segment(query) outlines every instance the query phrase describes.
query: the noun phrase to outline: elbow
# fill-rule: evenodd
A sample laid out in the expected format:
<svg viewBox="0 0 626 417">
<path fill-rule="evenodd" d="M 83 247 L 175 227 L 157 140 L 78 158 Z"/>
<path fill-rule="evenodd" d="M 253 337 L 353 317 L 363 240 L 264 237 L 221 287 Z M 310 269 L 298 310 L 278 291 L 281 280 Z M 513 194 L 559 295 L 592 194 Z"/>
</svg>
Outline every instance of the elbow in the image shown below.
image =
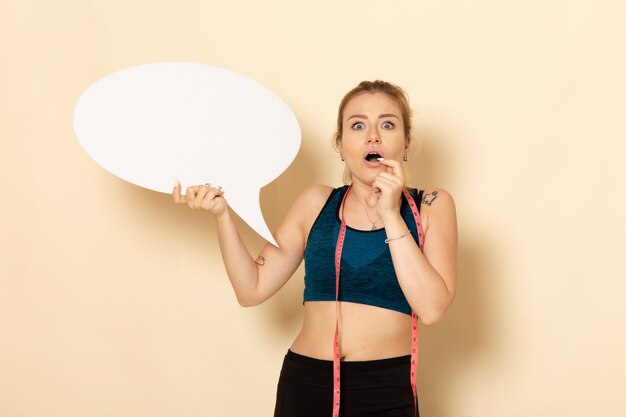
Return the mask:
<svg viewBox="0 0 626 417">
<path fill-rule="evenodd" d="M 236 294 L 237 300 L 240 306 L 243 307 L 255 307 L 263 303 L 264 299 L 254 294 Z"/>
<path fill-rule="evenodd" d="M 250 298 L 237 297 L 237 300 L 240 306 L 245 308 L 258 306 L 260 303 L 259 301 L 254 299 Z"/>
<path fill-rule="evenodd" d="M 420 322 L 427 326 L 437 323 L 441 321 L 452 304 L 456 295 L 456 291 L 451 291 L 453 292 L 449 292 L 447 296 L 440 299 L 432 302 L 423 307 L 426 307 L 420 310 L 415 310 L 419 315 Z"/>
<path fill-rule="evenodd" d="M 420 322 L 425 325 L 429 325 L 434 324 L 440 322 L 444 318 L 445 314 L 452 302 L 450 299 L 450 302 L 443 305 L 434 305 L 429 308 L 425 311 L 422 311 L 419 316 Z"/>
<path fill-rule="evenodd" d="M 238 303 L 241 307 L 254 307 L 259 305 L 264 301 L 261 297 L 256 287 L 244 288 L 239 287 L 235 288 L 233 285 L 234 292 Z"/>
<path fill-rule="evenodd" d="M 439 322 L 443 318 L 445 311 L 437 312 L 439 311 L 434 311 L 426 314 L 420 315 L 419 318 L 421 323 L 428 326 Z"/>
</svg>

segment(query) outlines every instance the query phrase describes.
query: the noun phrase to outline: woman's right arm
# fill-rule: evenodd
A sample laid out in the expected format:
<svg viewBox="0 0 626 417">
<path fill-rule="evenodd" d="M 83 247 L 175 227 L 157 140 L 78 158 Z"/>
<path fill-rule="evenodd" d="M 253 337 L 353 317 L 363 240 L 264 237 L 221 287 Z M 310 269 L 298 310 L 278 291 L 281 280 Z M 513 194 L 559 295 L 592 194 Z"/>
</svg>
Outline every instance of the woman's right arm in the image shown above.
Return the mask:
<svg viewBox="0 0 626 417">
<path fill-rule="evenodd" d="M 215 216 L 220 248 L 225 267 L 239 303 L 243 306 L 253 306 L 262 303 L 278 291 L 293 274 L 302 261 L 305 247 L 305 235 L 326 200 L 330 187 L 314 186 L 307 188 L 294 202 L 274 236 L 279 248 L 267 243 L 262 250 L 256 262 L 249 253 L 237 230 L 230 210 L 221 189 L 204 186 L 187 187 L 185 196 L 181 195 L 181 186 L 177 183 L 173 193 L 174 201 L 180 204 L 187 204 L 190 208 L 206 210 Z"/>
</svg>

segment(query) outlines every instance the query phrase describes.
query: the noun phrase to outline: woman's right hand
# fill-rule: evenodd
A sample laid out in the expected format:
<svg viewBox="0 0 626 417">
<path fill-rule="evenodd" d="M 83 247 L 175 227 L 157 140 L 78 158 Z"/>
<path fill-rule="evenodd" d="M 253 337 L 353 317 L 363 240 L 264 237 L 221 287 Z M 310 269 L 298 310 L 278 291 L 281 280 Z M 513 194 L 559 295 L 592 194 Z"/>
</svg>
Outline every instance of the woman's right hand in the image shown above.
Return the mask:
<svg viewBox="0 0 626 417">
<path fill-rule="evenodd" d="M 181 184 L 177 181 L 172 194 L 175 203 L 180 204 L 186 204 L 192 209 L 203 209 L 218 217 L 225 213 L 228 207 L 228 205 L 224 197 L 224 191 L 219 187 L 213 187 L 209 184 L 187 187 L 185 195 L 181 195 Z"/>
</svg>

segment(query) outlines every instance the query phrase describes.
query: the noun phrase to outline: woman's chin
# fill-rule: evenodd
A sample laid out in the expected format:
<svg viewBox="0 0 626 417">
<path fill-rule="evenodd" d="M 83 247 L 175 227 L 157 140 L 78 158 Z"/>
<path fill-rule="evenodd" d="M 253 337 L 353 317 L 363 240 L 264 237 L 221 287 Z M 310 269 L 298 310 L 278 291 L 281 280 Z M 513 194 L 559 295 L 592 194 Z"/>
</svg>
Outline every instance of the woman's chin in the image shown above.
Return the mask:
<svg viewBox="0 0 626 417">
<path fill-rule="evenodd" d="M 373 184 L 379 173 L 377 172 L 375 173 L 367 173 L 363 175 L 358 175 L 352 174 L 353 183 L 358 183 L 360 185 L 371 188 L 373 187 Z"/>
</svg>

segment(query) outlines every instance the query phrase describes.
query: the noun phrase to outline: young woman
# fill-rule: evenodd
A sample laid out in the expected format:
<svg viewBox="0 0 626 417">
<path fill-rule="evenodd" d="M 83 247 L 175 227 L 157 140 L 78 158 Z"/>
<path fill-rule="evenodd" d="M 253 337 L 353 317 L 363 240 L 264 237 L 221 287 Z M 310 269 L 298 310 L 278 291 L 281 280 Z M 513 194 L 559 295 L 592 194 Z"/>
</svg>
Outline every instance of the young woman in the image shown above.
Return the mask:
<svg viewBox="0 0 626 417">
<path fill-rule="evenodd" d="M 206 185 L 188 187 L 183 197 L 179 183 L 173 190 L 174 200 L 193 209 L 204 209 L 215 216 L 220 247 L 227 272 L 241 306 L 258 305 L 276 293 L 293 274 L 304 258 L 305 264 L 304 321 L 302 328 L 285 357 L 279 381 L 275 417 L 329 417 L 338 413 L 342 416 L 418 416 L 411 355 L 414 347 L 413 313 L 424 324 L 434 323 L 442 318 L 455 297 L 457 237 L 455 205 L 451 196 L 443 189 L 414 190 L 406 187 L 402 161 L 407 161 L 411 142 L 411 113 L 405 92 L 395 85 L 382 81 L 364 81 L 346 95 L 339 106 L 335 144 L 345 166 L 348 185 L 336 189 L 323 185 L 307 187 L 292 205 L 275 235 L 279 248 L 267 243 L 256 260 L 250 256 L 236 229 L 222 189 Z"/>
</svg>

